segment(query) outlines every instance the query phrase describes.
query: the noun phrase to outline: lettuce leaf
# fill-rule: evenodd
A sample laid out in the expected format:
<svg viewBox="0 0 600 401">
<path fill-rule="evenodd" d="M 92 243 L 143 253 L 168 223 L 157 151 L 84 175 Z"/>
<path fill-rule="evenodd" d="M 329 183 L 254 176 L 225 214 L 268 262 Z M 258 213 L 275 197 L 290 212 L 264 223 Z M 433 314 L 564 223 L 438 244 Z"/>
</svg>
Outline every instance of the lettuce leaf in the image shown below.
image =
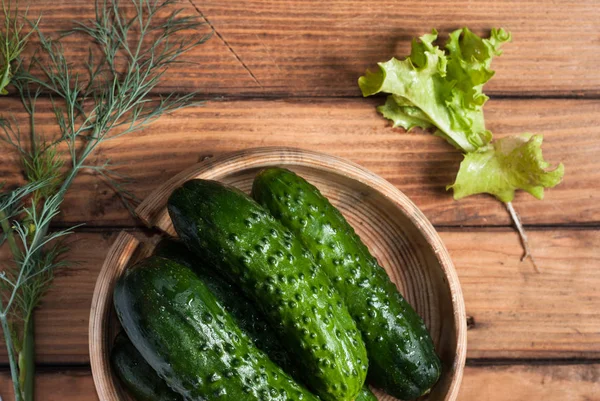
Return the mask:
<svg viewBox="0 0 600 401">
<path fill-rule="evenodd" d="M 502 29 L 493 29 L 489 38 L 483 39 L 466 28 L 452 32 L 443 50 L 433 44 L 438 36 L 436 31 L 413 40 L 410 55 L 402 61 L 393 58 L 386 62 L 378 63 L 378 69 L 359 78 L 358 83 L 364 97 L 380 93 L 388 93 L 385 103 L 378 107 L 378 111 L 396 127 L 400 126 L 408 131 L 415 127 L 435 130 L 434 134 L 443 138 L 465 154 L 454 184 L 447 186 L 453 190 L 455 199 L 481 193 L 488 193 L 505 203 L 519 233 L 525 252 L 525 257 L 530 257 L 537 272 L 537 267 L 529 250 L 528 241 L 518 214 L 511 205 L 516 190 L 522 189 L 539 199 L 543 198 L 545 188 L 554 187 L 563 179 L 564 167 L 562 163 L 552 169 L 543 157 L 541 147 L 543 136 L 528 134 L 508 137 L 492 142 L 492 133 L 485 128 L 483 107 L 489 98 L 483 93 L 483 87 L 495 74 L 490 67 L 493 57 L 501 54 L 500 46 L 511 39 L 510 33 Z"/>
<path fill-rule="evenodd" d="M 458 199 L 478 193 L 488 193 L 493 195 L 501 201 L 506 203 L 513 201 L 515 190 L 521 189 L 526 191 L 538 199 L 542 199 L 544 194 L 544 188 L 553 187 L 561 181 L 564 174 L 564 167 L 562 163 L 551 170 L 547 170 L 549 164 L 543 158 L 541 147 L 543 139 L 541 135 L 524 134 L 520 136 L 512 136 L 494 141 L 493 143 L 466 155 L 460 166 L 455 183 L 449 186 L 454 192 L 454 199 Z"/>
<path fill-rule="evenodd" d="M 360 77 L 358 82 L 364 97 L 382 92 L 390 94 L 385 104 L 377 109 L 386 117 L 394 122 L 394 126 L 401 126 L 407 130 L 417 127 L 426 128 L 437 127 L 436 134 L 464 152 L 471 152 L 490 143 L 491 133 L 485 129 L 482 107 L 488 99 L 482 92 L 483 85 L 495 74 L 490 68 L 493 55 L 500 55 L 500 45 L 510 39 L 510 34 L 502 29 L 493 29 L 489 39 L 483 39 L 473 33 L 467 27 L 451 33 L 444 52 L 432 43 L 437 39 L 437 31 L 422 36 L 419 41 L 413 40 L 410 56 L 402 61 L 393 58 L 385 63 L 378 63 L 378 70 L 374 72 L 367 71 L 365 76 Z"/>
</svg>

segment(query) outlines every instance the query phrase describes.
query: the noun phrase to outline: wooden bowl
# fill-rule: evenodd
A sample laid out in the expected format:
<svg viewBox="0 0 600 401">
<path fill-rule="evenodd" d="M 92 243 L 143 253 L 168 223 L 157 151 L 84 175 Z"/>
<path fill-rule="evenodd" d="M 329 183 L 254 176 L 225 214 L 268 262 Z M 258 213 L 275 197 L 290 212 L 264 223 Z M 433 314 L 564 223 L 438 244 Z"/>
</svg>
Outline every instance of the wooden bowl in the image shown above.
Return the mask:
<svg viewBox="0 0 600 401">
<path fill-rule="evenodd" d="M 257 172 L 268 166 L 283 166 L 296 172 L 318 187 L 346 217 L 407 299 L 424 319 L 443 363 L 443 372 L 439 382 L 425 399 L 431 401 L 456 401 L 463 372 L 466 353 L 466 316 L 463 298 L 458 278 L 448 253 L 436 231 L 418 208 L 400 191 L 382 178 L 351 162 L 324 154 L 291 148 L 258 148 L 239 152 L 208 160 L 184 171 L 158 187 L 137 209 L 138 216 L 149 226 L 155 226 L 169 234 L 175 234 L 166 209 L 166 202 L 172 191 L 188 180 L 195 178 L 211 179 L 230 184 L 248 192 Z M 118 325 L 112 305 L 112 295 L 114 284 L 126 267 L 134 260 L 149 254 L 154 245 L 142 244 L 132 235 L 122 232 L 109 251 L 97 281 L 91 309 L 89 335 L 91 366 L 96 388 L 101 401 L 127 400 L 125 393 L 111 371 L 109 360 L 109 351 Z M 379 400 L 394 400 L 389 396 L 378 392 Z"/>
</svg>

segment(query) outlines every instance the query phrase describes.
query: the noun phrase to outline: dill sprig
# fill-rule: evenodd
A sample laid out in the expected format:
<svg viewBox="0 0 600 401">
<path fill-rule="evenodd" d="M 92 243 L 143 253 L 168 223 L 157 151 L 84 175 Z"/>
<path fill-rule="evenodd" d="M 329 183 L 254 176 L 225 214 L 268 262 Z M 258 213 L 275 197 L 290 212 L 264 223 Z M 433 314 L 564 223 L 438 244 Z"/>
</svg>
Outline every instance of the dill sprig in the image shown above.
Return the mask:
<svg viewBox="0 0 600 401">
<path fill-rule="evenodd" d="M 6 86 L 9 85 L 13 75 L 13 63 L 16 62 L 24 49 L 30 36 L 33 34 L 33 29 L 24 34 L 27 18 L 27 9 L 22 15 L 19 11 L 18 4 L 13 6 L 12 0 L 2 0 L 2 8 L 4 19 L 2 29 L 0 32 L 0 95 L 7 95 Z M 36 27 L 40 20 L 39 18 L 35 21 L 28 21 Z"/>
<path fill-rule="evenodd" d="M 65 194 L 78 174 L 84 171 L 91 171 L 106 180 L 126 200 L 133 196 L 122 188 L 122 179 L 108 161 L 93 165 L 89 163 L 89 157 L 102 143 L 137 131 L 164 114 L 195 104 L 193 94 L 181 95 L 172 94 L 156 98 L 150 96 L 169 68 L 180 61 L 180 56 L 209 39 L 199 32 L 204 23 L 199 16 L 184 16 L 180 10 L 169 12 L 167 8 L 174 1 L 130 0 L 126 11 L 116 0 L 97 0 L 95 8 L 95 18 L 84 22 L 77 22 L 74 28 L 59 38 L 46 37 L 38 26 L 38 21 L 30 23 L 39 47 L 30 61 L 18 61 L 19 68 L 12 76 L 12 81 L 30 118 L 30 146 L 22 146 L 21 131 L 7 119 L 0 120 L 0 136 L 20 154 L 28 184 L 0 196 L 0 221 L 3 233 L 0 244 L 8 242 L 13 258 L 12 266 L 4 266 L 0 275 L 0 321 L 8 350 L 16 401 L 33 400 L 34 357 L 34 326 L 32 313 L 52 281 L 54 270 L 67 264 L 64 255 L 69 247 L 61 240 L 73 232 L 73 228 L 50 230 L 51 221 L 59 214 Z M 65 53 L 62 42 L 63 37 L 77 35 L 91 43 L 85 74 L 80 74 Z M 58 135 L 48 142 L 36 129 L 37 101 L 42 97 L 49 99 L 58 129 Z M 21 36 L 22 24 L 14 31 L 14 15 L 5 11 L 6 33 L 15 32 L 21 44 L 30 34 Z"/>
</svg>

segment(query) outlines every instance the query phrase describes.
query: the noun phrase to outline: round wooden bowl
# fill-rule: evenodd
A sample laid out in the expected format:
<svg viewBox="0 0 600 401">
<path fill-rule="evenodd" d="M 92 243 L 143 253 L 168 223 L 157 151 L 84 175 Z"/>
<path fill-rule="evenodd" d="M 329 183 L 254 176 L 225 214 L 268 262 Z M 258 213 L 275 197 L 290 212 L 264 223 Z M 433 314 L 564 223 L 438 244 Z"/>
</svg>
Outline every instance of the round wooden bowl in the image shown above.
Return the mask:
<svg viewBox="0 0 600 401">
<path fill-rule="evenodd" d="M 423 318 L 430 332 L 443 364 L 443 371 L 440 381 L 424 399 L 431 401 L 454 401 L 457 397 L 464 367 L 466 352 L 466 318 L 463 298 L 458 278 L 449 255 L 436 231 L 418 208 L 400 191 L 382 178 L 351 162 L 325 154 L 291 148 L 259 148 L 239 152 L 208 160 L 189 168 L 158 187 L 135 211 L 148 226 L 154 226 L 171 235 L 175 234 L 166 209 L 166 202 L 172 191 L 188 180 L 198 178 L 217 180 L 249 192 L 256 173 L 265 167 L 283 166 L 296 172 L 318 187 L 345 216 L 398 287 L 401 292 Z M 123 232 L 119 236 L 108 253 L 96 285 L 91 309 L 89 335 L 91 366 L 96 388 L 101 401 L 118 401 L 128 399 L 111 370 L 109 359 L 109 351 L 118 326 L 112 304 L 112 295 L 115 282 L 132 262 L 150 253 L 154 245 L 141 243 L 135 237 Z M 389 396 L 378 392 L 379 400 L 394 400 Z"/>
</svg>

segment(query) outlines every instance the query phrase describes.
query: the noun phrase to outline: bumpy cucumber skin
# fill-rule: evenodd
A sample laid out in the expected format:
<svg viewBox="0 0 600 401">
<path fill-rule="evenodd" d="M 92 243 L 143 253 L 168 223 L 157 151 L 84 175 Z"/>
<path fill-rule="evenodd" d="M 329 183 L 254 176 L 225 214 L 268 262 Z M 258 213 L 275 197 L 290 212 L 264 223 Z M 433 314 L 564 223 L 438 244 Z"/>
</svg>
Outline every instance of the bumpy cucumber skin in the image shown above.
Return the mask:
<svg viewBox="0 0 600 401">
<path fill-rule="evenodd" d="M 253 200 L 239 190 L 214 181 L 191 180 L 173 192 L 168 203 L 168 210 L 177 233 L 187 246 L 212 262 L 231 281 L 237 284 L 247 296 L 259 306 L 270 324 L 276 330 L 282 342 L 295 356 L 307 385 L 326 401 L 354 400 L 364 383 L 368 363 L 363 342 L 354 322 L 326 274 L 320 270 L 298 240 Z"/>
<path fill-rule="evenodd" d="M 279 339 L 268 325 L 262 313 L 254 307 L 253 303 L 242 294 L 239 289 L 221 278 L 207 268 L 205 264 L 182 243 L 171 239 L 163 239 L 155 249 L 154 254 L 158 256 L 173 260 L 192 269 L 211 291 L 218 301 L 233 317 L 241 330 L 245 332 L 259 349 L 266 353 L 268 357 L 296 380 L 301 380 L 300 372 L 280 343 Z M 354 401 L 377 401 L 377 398 L 365 384 Z"/>
<path fill-rule="evenodd" d="M 356 397 L 355 401 L 378 401 L 378 399 L 369 388 L 366 384 L 365 384 L 359 393 Z"/>
<path fill-rule="evenodd" d="M 431 338 L 423 321 L 399 292 L 386 273 L 339 211 L 312 185 L 289 170 L 278 168 L 270 168 L 259 173 L 255 179 L 252 190 L 254 198 L 296 235 L 313 255 L 318 264 L 332 279 L 334 285 L 343 298 L 363 337 L 369 356 L 369 382 L 399 399 L 413 399 L 427 392 L 438 381 L 441 371 L 441 362 L 436 354 Z"/>
<path fill-rule="evenodd" d="M 144 359 L 131 342 L 124 332 L 120 332 L 116 338 L 111 353 L 111 364 L 118 377 L 123 383 L 128 392 L 138 401 L 184 401 L 183 397 L 170 389 L 167 385 Z M 285 354 L 283 350 L 279 347 L 281 352 L 276 354 L 276 357 L 284 356 L 283 364 L 278 364 L 283 367 L 286 372 L 295 377 L 291 370 L 298 374 L 291 361 Z M 367 386 L 365 385 L 354 401 L 377 401 L 377 399 Z M 268 339 L 278 344 L 278 339 L 272 335 L 268 335 Z M 236 295 L 241 296 L 240 292 L 233 292 L 232 296 Z M 251 338 L 253 333 L 247 332 Z M 259 325 L 265 323 L 259 320 Z M 261 319 L 257 315 L 256 319 Z M 276 363 L 278 361 L 271 358 Z M 260 340 L 266 340 L 264 337 Z"/>
<path fill-rule="evenodd" d="M 189 401 L 208 401 L 228 399 L 283 401 L 296 400 L 317 401 L 316 397 L 296 382 L 253 345 L 250 339 L 236 325 L 233 319 L 217 301 L 210 291 L 189 268 L 167 259 L 154 256 L 144 260 L 126 272 L 116 284 L 113 298 L 118 317 L 128 336 L 148 363 L 169 386 Z"/>
<path fill-rule="evenodd" d="M 117 335 L 110 355 L 111 363 L 113 369 L 130 394 L 138 401 L 184 401 L 183 397 L 170 389 L 164 380 L 163 381 L 146 361 L 124 333 L 122 332 Z"/>
<path fill-rule="evenodd" d="M 208 268 L 208 264 L 204 262 L 189 250 L 182 242 L 170 239 L 163 239 L 154 250 L 155 255 L 169 259 L 188 267 L 194 271 L 200 280 L 204 283 L 227 312 L 233 317 L 239 328 L 249 336 L 257 348 L 265 352 L 270 359 L 282 368 L 295 379 L 299 377 L 297 368 L 285 351 L 278 338 L 266 321 L 264 316 L 249 299 L 244 296 L 239 289 L 216 274 L 216 272 Z"/>
</svg>

